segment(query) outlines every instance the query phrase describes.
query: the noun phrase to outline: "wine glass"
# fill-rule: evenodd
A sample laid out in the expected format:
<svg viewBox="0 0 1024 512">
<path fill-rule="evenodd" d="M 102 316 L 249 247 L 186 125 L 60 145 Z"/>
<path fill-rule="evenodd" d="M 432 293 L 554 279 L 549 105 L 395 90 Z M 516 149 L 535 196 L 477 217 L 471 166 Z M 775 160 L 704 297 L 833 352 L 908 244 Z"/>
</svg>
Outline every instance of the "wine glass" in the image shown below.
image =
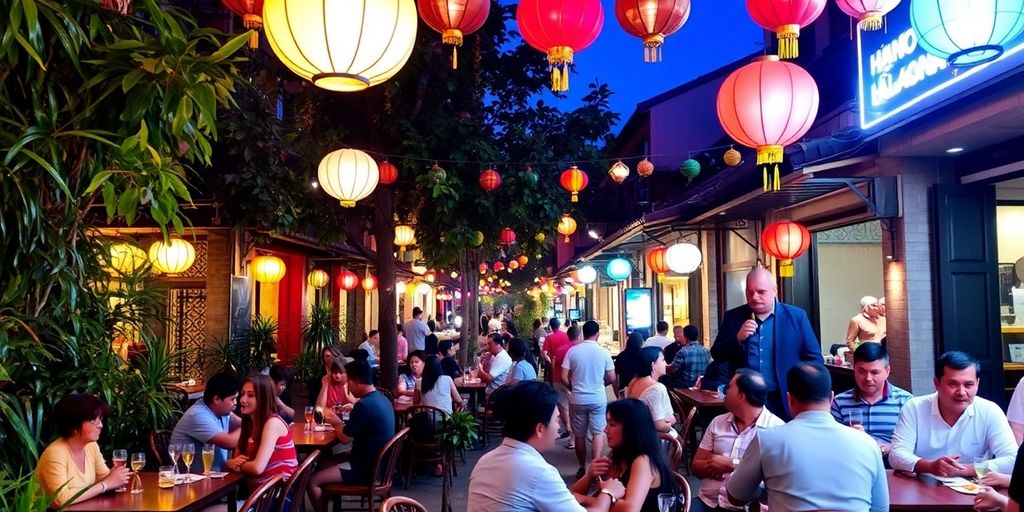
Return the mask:
<svg viewBox="0 0 1024 512">
<path fill-rule="evenodd" d="M 851 410 L 849 414 L 849 422 L 851 427 L 862 427 L 863 423 L 863 415 L 862 411 L 858 410 Z"/>
<path fill-rule="evenodd" d="M 304 430 L 308 432 L 312 431 L 313 425 L 315 406 L 306 406 L 304 410 L 305 421 L 306 419 Z"/>
<path fill-rule="evenodd" d="M 180 454 L 181 459 L 184 463 L 186 476 L 185 483 L 191 483 L 191 467 L 194 457 L 195 451 L 195 447 L 192 442 L 182 444 Z"/>
<path fill-rule="evenodd" d="M 146 461 L 144 452 L 139 452 L 131 454 L 131 469 L 134 473 L 131 486 L 131 493 L 142 493 L 142 484 L 138 472 L 144 468 Z"/>
<path fill-rule="evenodd" d="M 115 449 L 112 453 L 112 461 L 114 468 L 117 468 L 126 466 L 128 458 L 127 450 L 121 449 Z M 115 492 L 124 492 L 128 489 L 124 484 L 122 486 L 116 489 L 115 488 Z"/>
<path fill-rule="evenodd" d="M 170 457 L 174 470 L 175 478 L 178 473 L 178 462 L 182 448 L 181 444 L 176 443 L 168 444 L 168 453 Z"/>
<path fill-rule="evenodd" d="M 660 493 L 658 496 L 658 502 L 659 512 L 672 512 L 676 500 L 676 496 L 671 493 Z"/>
<path fill-rule="evenodd" d="M 973 457 L 973 465 L 978 482 L 988 473 L 990 469 L 988 465 L 988 459 L 983 456 Z"/>
<path fill-rule="evenodd" d="M 208 443 L 203 446 L 202 451 L 202 458 L 204 469 L 204 473 L 208 478 L 210 475 L 212 466 L 215 456 L 215 452 L 216 448 L 214 444 Z"/>
</svg>

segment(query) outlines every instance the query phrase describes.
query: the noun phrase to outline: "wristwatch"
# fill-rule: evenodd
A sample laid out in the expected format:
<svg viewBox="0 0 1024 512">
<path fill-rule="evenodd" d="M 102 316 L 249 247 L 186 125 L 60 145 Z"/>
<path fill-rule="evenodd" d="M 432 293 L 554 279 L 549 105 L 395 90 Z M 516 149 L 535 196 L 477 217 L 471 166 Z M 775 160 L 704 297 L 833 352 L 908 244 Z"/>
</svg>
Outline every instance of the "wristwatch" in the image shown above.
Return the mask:
<svg viewBox="0 0 1024 512">
<path fill-rule="evenodd" d="M 611 501 L 611 504 L 614 505 L 617 500 L 616 499 L 613 493 L 607 489 L 602 489 L 598 492 L 608 495 Z"/>
<path fill-rule="evenodd" d="M 108 490 L 106 485 L 105 482 L 100 482 L 101 488 L 101 494 L 108 492 L 106 491 Z"/>
</svg>

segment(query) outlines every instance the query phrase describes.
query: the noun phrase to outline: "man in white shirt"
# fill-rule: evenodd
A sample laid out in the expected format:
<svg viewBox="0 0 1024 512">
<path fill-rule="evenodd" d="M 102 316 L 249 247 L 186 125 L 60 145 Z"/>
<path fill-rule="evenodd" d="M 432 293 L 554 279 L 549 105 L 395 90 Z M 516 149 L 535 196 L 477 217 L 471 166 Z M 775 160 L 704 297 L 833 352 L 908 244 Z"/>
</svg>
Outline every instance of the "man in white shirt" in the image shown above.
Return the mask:
<svg viewBox="0 0 1024 512">
<path fill-rule="evenodd" d="M 379 340 L 379 330 L 371 330 L 368 335 L 368 339 L 361 344 L 358 348 L 367 351 L 368 355 L 367 363 L 372 367 L 370 368 L 378 366 Z"/>
<path fill-rule="evenodd" d="M 935 379 L 936 393 L 911 399 L 903 409 L 894 431 L 890 463 L 893 469 L 933 474 L 945 477 L 953 476 L 974 477 L 973 458 L 988 457 L 988 469 L 1006 474 L 1011 473 L 1016 457 L 1017 447 L 1009 423 L 998 405 L 976 395 L 979 379 L 977 374 L 978 364 L 974 357 L 959 351 L 950 351 L 940 356 L 935 365 Z"/>
<path fill-rule="evenodd" d="M 479 372 L 479 376 L 483 382 L 487 384 L 484 392 L 488 395 L 506 382 L 512 363 L 511 358 L 504 348 L 505 341 L 501 334 L 497 333 L 492 333 L 487 338 L 487 348 L 491 356 L 489 369 L 480 368 Z"/>
<path fill-rule="evenodd" d="M 573 496 L 556 468 L 547 463 L 541 454 L 552 449 L 558 438 L 557 394 L 549 385 L 536 381 L 525 381 L 511 387 L 506 396 L 498 401 L 497 407 L 504 420 L 502 432 L 505 437 L 501 445 L 481 457 L 471 473 L 468 495 L 467 510 L 474 512 L 538 511 L 551 512 L 606 511 L 625 494 L 624 485 L 617 479 L 600 481 L 598 491 L 593 497 Z"/>
<path fill-rule="evenodd" d="M 570 403 L 570 412 L 572 427 L 575 437 L 575 449 L 579 465 L 577 480 L 585 474 L 586 444 L 588 433 L 592 438 L 592 452 L 594 457 L 601 456 L 605 445 L 605 436 L 607 397 L 605 386 L 615 383 L 614 364 L 608 351 L 596 343 L 599 332 L 599 324 L 594 321 L 587 321 L 582 327 L 584 342 L 569 349 L 562 363 L 562 382 L 571 390 Z"/>
<path fill-rule="evenodd" d="M 413 307 L 413 318 L 407 321 L 403 327 L 403 332 L 408 341 L 409 347 L 413 350 L 426 350 L 425 342 L 426 336 L 430 334 L 431 332 L 427 324 L 422 321 L 422 309 L 418 307 Z"/>
<path fill-rule="evenodd" d="M 664 321 L 659 321 L 656 326 L 657 330 L 657 335 L 649 337 L 643 344 L 642 347 L 654 346 L 663 349 L 674 341 L 667 337 L 669 329 L 669 324 Z"/>
<path fill-rule="evenodd" d="M 1024 440 L 1024 378 L 1021 378 L 1017 384 L 1007 408 L 1006 415 L 1010 425 L 1016 441 L 1020 445 Z"/>
<path fill-rule="evenodd" d="M 693 474 L 703 479 L 698 494 L 700 503 L 693 501 L 696 511 L 702 503 L 707 509 L 742 510 L 729 502 L 726 490 L 728 480 L 757 432 L 762 429 L 780 426 L 785 422 L 764 408 L 768 390 L 763 377 L 757 371 L 740 368 L 729 382 L 724 403 L 727 413 L 715 417 L 708 426 L 694 457 L 692 467 Z"/>
</svg>

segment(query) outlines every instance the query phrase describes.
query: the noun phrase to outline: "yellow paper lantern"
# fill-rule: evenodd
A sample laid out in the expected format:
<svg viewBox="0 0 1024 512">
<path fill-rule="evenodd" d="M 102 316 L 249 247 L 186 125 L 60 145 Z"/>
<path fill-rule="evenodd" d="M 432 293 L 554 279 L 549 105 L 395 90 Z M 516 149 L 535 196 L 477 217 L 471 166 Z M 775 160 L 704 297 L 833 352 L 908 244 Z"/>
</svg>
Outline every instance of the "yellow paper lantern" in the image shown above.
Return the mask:
<svg viewBox="0 0 1024 512">
<path fill-rule="evenodd" d="M 365 291 L 370 291 L 374 290 L 377 286 L 377 281 L 376 277 L 369 273 L 362 281 L 362 286 Z"/>
<path fill-rule="evenodd" d="M 413 0 L 265 0 L 263 14 L 264 30 L 273 51 L 284 65 L 303 78 L 324 89 L 344 92 L 359 91 L 388 80 L 402 68 L 412 53 L 418 26 L 417 8 Z"/>
<path fill-rule="evenodd" d="M 395 233 L 394 244 L 404 249 L 404 247 L 415 243 L 415 231 L 412 226 L 405 224 L 400 224 L 395 227 Z"/>
<path fill-rule="evenodd" d="M 564 214 L 560 220 L 557 227 L 557 231 L 565 237 L 564 240 L 568 244 L 570 240 L 569 236 L 576 232 L 577 222 L 568 214 Z"/>
<path fill-rule="evenodd" d="M 314 288 L 318 289 L 322 288 L 328 284 L 329 280 L 329 276 L 325 271 L 318 269 L 311 271 L 307 279 L 308 284 Z"/>
<path fill-rule="evenodd" d="M 148 254 L 153 267 L 160 272 L 168 274 L 180 274 L 186 271 L 193 265 L 196 256 L 194 248 L 192 244 L 180 238 L 171 238 L 167 244 L 161 241 L 154 242 L 150 247 Z"/>
<path fill-rule="evenodd" d="M 258 282 L 267 284 L 280 282 L 286 271 L 285 262 L 276 256 L 264 255 L 255 258 L 253 264 L 253 276 Z"/>
<path fill-rule="evenodd" d="M 107 259 L 108 267 L 120 274 L 132 274 L 140 267 L 145 264 L 147 256 L 145 251 L 140 248 L 128 243 L 118 243 L 112 245 L 109 250 L 109 255 Z"/>
<path fill-rule="evenodd" d="M 379 178 L 379 170 L 375 160 L 363 151 L 352 149 L 340 149 L 327 154 L 321 161 L 318 168 L 318 184 L 327 193 L 340 201 L 342 207 L 354 207 L 357 201 L 366 197 L 376 188 Z"/>
</svg>

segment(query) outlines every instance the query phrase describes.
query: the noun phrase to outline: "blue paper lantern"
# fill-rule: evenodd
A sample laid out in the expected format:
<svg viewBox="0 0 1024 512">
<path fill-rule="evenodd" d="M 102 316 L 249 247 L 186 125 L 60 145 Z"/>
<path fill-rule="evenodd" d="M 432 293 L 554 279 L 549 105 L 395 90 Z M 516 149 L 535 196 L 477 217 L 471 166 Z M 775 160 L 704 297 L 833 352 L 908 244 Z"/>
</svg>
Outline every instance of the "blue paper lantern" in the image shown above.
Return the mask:
<svg viewBox="0 0 1024 512">
<path fill-rule="evenodd" d="M 910 5 L 912 26 L 923 49 L 928 53 L 947 60 L 951 66 L 971 66 L 995 60 L 1003 53 L 1005 45 L 1024 32 L 1024 0 L 912 0 Z"/>
<path fill-rule="evenodd" d="M 616 281 L 623 281 L 628 280 L 632 272 L 632 265 L 627 259 L 621 258 L 616 258 L 610 261 L 609 261 L 606 267 L 606 272 L 610 278 Z"/>
</svg>

